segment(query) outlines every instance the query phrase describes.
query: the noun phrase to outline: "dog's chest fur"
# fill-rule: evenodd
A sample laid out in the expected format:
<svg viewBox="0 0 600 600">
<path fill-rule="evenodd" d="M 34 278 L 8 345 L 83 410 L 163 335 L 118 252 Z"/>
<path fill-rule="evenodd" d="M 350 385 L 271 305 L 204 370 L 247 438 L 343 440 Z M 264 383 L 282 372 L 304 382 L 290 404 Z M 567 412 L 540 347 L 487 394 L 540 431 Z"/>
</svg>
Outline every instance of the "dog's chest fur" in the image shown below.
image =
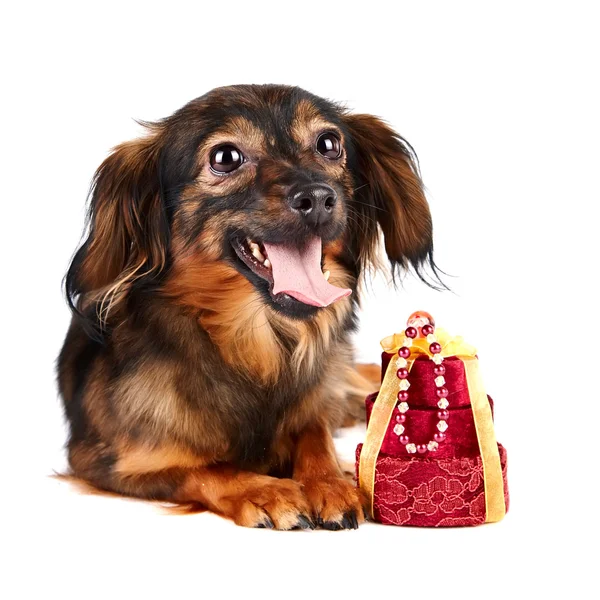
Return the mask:
<svg viewBox="0 0 600 600">
<path fill-rule="evenodd" d="M 159 320 L 139 318 L 116 332 L 113 343 L 119 345 L 118 355 L 126 357 L 118 370 L 114 401 L 123 404 L 118 410 L 124 411 L 123 417 L 128 423 L 139 422 L 138 431 L 163 439 L 176 438 L 200 453 L 217 449 L 231 462 L 245 467 L 279 461 L 287 441 L 309 421 L 320 417 L 335 423 L 341 418 L 344 369 L 347 360 L 345 339 L 332 342 L 325 350 L 316 339 L 309 368 L 296 368 L 292 361 L 293 348 L 284 349 L 278 376 L 266 382 L 247 370 L 242 358 L 233 365 L 226 362 L 219 349 L 194 318 L 171 309 L 168 316 L 163 313 Z M 149 416 L 154 422 L 150 428 L 143 426 Z"/>
</svg>

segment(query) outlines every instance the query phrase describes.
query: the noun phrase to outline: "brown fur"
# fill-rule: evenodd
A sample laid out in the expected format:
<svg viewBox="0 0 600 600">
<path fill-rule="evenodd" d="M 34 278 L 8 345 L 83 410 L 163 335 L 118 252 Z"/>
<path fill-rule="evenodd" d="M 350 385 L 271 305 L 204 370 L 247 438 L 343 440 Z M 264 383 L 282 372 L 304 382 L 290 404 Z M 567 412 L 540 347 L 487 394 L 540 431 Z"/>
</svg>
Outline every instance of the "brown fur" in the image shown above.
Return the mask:
<svg viewBox="0 0 600 600">
<path fill-rule="evenodd" d="M 415 257 L 422 256 L 432 247 L 432 224 L 430 212 L 416 165 L 411 156 L 411 150 L 388 125 L 374 116 L 358 114 L 345 117 L 354 142 L 358 147 L 358 160 L 365 187 L 359 192 L 359 197 L 367 196 L 375 210 L 385 211 L 385 218 L 379 218 L 378 222 L 384 235 L 385 250 L 389 258 L 404 266 L 414 261 Z M 371 240 L 373 244 L 364 244 L 361 249 L 367 262 L 375 262 L 376 240 Z M 390 203 L 389 198 L 398 194 L 403 201 Z M 369 229 L 372 222 L 364 224 Z"/>
<path fill-rule="evenodd" d="M 361 414 L 364 395 L 378 386 L 379 374 L 376 367 L 355 371 L 349 337 L 354 325 L 360 276 L 375 260 L 379 225 L 391 264 L 417 266 L 431 255 L 431 223 L 422 187 L 409 151 L 395 133 L 374 117 L 350 114 L 300 90 L 278 86 L 240 86 L 218 89 L 194 101 L 164 121 L 150 126 L 148 137 L 118 146 L 97 171 L 92 197 L 88 238 L 76 255 L 66 281 L 75 314 L 59 360 L 59 385 L 70 427 L 68 454 L 72 473 L 100 490 L 206 508 L 244 525 L 289 528 L 321 526 L 330 529 L 354 527 L 364 519 L 361 496 L 343 474 L 334 452 L 331 431 Z M 263 286 L 239 264 L 229 244 L 233 230 L 262 240 L 280 236 L 300 242 L 307 233 L 285 202 L 295 182 L 317 180 L 334 187 L 339 199 L 332 212 L 331 225 L 313 234 L 323 237 L 323 268 L 331 272 L 330 283 L 353 289 L 353 296 L 309 313 L 295 316 L 273 304 Z M 213 147 L 225 143 L 237 146 L 248 161 L 234 173 L 225 177 L 213 174 L 208 165 Z M 335 162 L 316 154 L 314 146 L 321 131 L 337 132 L 345 151 Z"/>
</svg>

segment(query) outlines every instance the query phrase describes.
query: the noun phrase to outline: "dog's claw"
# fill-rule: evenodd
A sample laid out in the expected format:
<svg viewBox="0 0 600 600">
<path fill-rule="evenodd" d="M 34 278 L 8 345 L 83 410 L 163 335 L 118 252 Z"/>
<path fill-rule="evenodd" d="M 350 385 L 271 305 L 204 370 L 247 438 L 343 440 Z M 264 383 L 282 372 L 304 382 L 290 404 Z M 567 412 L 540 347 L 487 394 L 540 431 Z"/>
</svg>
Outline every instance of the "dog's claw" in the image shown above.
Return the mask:
<svg viewBox="0 0 600 600">
<path fill-rule="evenodd" d="M 358 529 L 358 520 L 355 511 L 351 511 L 344 514 L 341 522 L 333 521 L 324 521 L 319 517 L 316 521 L 318 526 L 324 529 L 332 531 L 338 531 L 344 529 Z"/>
<path fill-rule="evenodd" d="M 298 518 L 298 527 L 301 529 L 311 529 L 311 530 L 315 529 L 315 524 L 307 517 L 303 515 L 299 515 Z"/>
<path fill-rule="evenodd" d="M 349 514 L 345 514 L 342 520 L 341 525 L 344 529 L 351 529 L 353 528 L 350 516 Z"/>
<path fill-rule="evenodd" d="M 323 521 L 321 525 L 322 528 L 327 530 L 334 531 L 338 531 L 342 529 L 343 525 L 340 523 L 333 521 Z"/>
<path fill-rule="evenodd" d="M 272 529 L 274 528 L 274 524 L 270 518 L 269 516 L 265 516 L 264 520 L 255 527 L 258 528 L 265 528 Z"/>
<path fill-rule="evenodd" d="M 352 511 L 345 514 L 342 522 L 345 527 L 349 529 L 358 529 L 358 522 L 357 517 L 354 511 Z"/>
</svg>

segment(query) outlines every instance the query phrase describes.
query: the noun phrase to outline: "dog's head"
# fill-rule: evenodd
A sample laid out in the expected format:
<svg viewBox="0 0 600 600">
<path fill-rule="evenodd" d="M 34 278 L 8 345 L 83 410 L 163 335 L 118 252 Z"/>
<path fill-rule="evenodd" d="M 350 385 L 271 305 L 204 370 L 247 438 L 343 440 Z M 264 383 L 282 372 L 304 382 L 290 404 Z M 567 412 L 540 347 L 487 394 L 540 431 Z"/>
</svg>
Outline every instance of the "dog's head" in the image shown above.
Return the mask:
<svg viewBox="0 0 600 600">
<path fill-rule="evenodd" d="M 354 115 L 334 104 L 294 87 L 241 85 L 217 89 L 193 101 L 167 119 L 148 125 L 147 137 L 118 146 L 97 171 L 92 191 L 89 236 L 75 257 L 67 278 L 68 296 L 96 325 L 103 324 L 127 304 L 123 301 L 134 291 L 152 290 L 208 315 L 229 312 L 232 320 L 243 303 L 273 319 L 309 321 L 338 305 L 349 305 L 356 296 L 357 281 L 367 266 L 377 264 L 380 229 L 393 272 L 412 265 L 418 272 L 424 262 L 432 265 L 432 228 L 429 210 L 410 146 L 381 120 L 369 115 Z"/>
</svg>

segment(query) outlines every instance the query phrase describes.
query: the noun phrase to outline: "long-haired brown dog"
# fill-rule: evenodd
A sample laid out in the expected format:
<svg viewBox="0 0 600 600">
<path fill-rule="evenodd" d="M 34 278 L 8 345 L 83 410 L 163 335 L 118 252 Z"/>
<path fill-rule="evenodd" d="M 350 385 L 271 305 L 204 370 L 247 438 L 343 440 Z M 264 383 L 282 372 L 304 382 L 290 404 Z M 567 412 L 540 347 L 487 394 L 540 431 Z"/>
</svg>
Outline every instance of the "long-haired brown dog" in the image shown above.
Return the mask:
<svg viewBox="0 0 600 600">
<path fill-rule="evenodd" d="M 354 528 L 364 519 L 360 495 L 350 481 L 344 478 L 334 452 L 332 433 L 347 412 L 348 397 L 357 382 L 348 335 L 355 329 L 359 279 L 368 267 L 375 266 L 381 229 L 392 271 L 412 266 L 419 274 L 424 264 L 433 268 L 431 217 L 410 146 L 381 120 L 369 115 L 354 115 L 334 104 L 294 87 L 241 85 L 217 89 L 193 101 L 167 119 L 147 125 L 147 137 L 119 145 L 98 169 L 93 183 L 87 238 L 76 254 L 66 277 L 67 294 L 74 314 L 59 360 L 59 384 L 69 425 L 68 457 L 73 475 L 101 489 L 131 496 L 206 508 L 246 526 L 285 529 L 321 526 L 328 529 Z"/>
</svg>

